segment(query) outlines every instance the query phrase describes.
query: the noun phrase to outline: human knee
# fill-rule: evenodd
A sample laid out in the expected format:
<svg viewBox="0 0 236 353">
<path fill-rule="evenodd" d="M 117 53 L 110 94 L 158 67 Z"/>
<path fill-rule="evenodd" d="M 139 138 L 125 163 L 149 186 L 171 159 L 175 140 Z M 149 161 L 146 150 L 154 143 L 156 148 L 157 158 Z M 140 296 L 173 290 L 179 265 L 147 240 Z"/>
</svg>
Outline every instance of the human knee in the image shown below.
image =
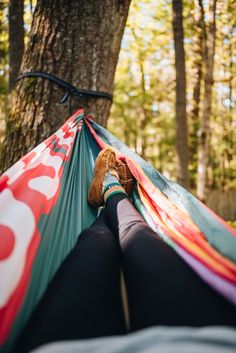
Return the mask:
<svg viewBox="0 0 236 353">
<path fill-rule="evenodd" d="M 78 248 L 84 244 L 90 244 L 94 246 L 96 246 L 97 249 L 101 247 L 101 249 L 104 248 L 111 247 L 115 241 L 115 237 L 111 231 L 110 230 L 103 227 L 91 227 L 82 231 L 79 237 L 76 245 Z"/>
<path fill-rule="evenodd" d="M 119 228 L 122 240 L 123 239 L 133 237 L 143 237 L 144 232 L 145 233 L 153 235 L 154 234 L 155 234 L 151 228 L 149 228 L 149 226 L 141 220 L 137 220 L 135 221 L 131 221 L 128 223 L 120 224 Z"/>
</svg>

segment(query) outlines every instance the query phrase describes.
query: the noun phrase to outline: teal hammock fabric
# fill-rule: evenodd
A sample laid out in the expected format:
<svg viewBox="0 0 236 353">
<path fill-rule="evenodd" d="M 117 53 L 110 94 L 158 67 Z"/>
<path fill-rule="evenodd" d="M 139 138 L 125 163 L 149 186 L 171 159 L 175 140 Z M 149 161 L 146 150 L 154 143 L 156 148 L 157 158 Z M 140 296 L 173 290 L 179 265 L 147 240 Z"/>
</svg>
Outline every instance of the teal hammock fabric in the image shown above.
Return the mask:
<svg viewBox="0 0 236 353">
<path fill-rule="evenodd" d="M 81 231 L 90 225 L 97 216 L 97 210 L 91 208 L 87 202 L 87 192 L 92 179 L 94 162 L 100 149 L 108 145 L 112 146 L 120 158 L 126 160 L 137 182 L 137 186 L 132 196 L 133 202 L 145 220 L 163 240 L 167 242 L 206 282 L 230 301 L 236 304 L 236 232 L 221 219 L 177 183 L 171 182 L 106 130 L 97 124 L 80 109 L 54 134 L 21 159 L 0 177 L 0 348 L 0 352 L 8 352 L 16 338 L 43 294 L 49 282 L 62 262 L 74 246 Z"/>
</svg>

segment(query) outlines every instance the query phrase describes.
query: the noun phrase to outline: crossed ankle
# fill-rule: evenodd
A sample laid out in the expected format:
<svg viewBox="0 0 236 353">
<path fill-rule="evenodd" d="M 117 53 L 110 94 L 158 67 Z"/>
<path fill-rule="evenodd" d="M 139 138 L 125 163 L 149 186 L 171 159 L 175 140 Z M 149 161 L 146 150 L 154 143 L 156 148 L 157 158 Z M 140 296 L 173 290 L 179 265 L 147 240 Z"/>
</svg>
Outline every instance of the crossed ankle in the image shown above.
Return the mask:
<svg viewBox="0 0 236 353">
<path fill-rule="evenodd" d="M 105 187 L 103 191 L 103 196 L 106 192 L 106 191 L 115 186 L 119 186 L 122 187 L 120 183 L 117 181 L 115 182 L 113 182 L 109 184 Z"/>
<path fill-rule="evenodd" d="M 109 185 L 107 188 L 107 190 L 104 190 L 103 199 L 104 197 L 104 202 L 106 203 L 109 198 L 113 195 L 120 193 L 127 195 L 123 187 L 117 183 L 117 185 Z"/>
<path fill-rule="evenodd" d="M 109 186 L 109 185 L 113 184 L 117 185 L 115 184 L 122 185 L 119 182 L 119 180 L 114 175 L 109 172 L 107 172 L 104 177 L 103 184 L 102 189 L 103 187 L 103 194 L 105 191 Z"/>
</svg>

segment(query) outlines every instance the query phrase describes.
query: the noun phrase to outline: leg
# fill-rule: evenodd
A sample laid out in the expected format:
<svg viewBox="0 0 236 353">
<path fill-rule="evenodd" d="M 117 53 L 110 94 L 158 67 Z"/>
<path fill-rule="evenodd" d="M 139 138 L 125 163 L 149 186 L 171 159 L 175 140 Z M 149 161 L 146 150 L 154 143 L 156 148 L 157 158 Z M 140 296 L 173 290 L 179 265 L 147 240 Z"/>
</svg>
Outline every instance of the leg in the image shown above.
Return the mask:
<svg viewBox="0 0 236 353">
<path fill-rule="evenodd" d="M 120 194 L 111 196 L 106 203 L 107 220 L 110 227 L 114 233 L 119 233 L 120 242 L 122 250 L 122 264 L 124 272 L 128 295 L 130 314 L 131 330 L 136 330 L 155 325 L 172 325 L 176 326 L 181 325 L 199 326 L 208 325 L 236 325 L 236 311 L 234 306 L 228 302 L 201 280 L 189 266 L 166 244 L 150 229 L 130 202 L 126 196 Z"/>
<path fill-rule="evenodd" d="M 71 339 L 89 338 L 102 336 L 123 334 L 126 332 L 120 293 L 120 251 L 114 236 L 105 224 L 105 214 L 103 213 L 94 224 L 80 235 L 78 242 L 75 247 L 60 267 L 39 304 L 35 310 L 26 327 L 19 339 L 15 347 L 15 352 L 26 352 L 40 345 L 51 341 Z"/>
<path fill-rule="evenodd" d="M 167 245 L 150 229 L 124 194 L 124 189 L 128 194 L 133 181 L 132 175 L 126 163 L 121 161 L 116 161 L 115 153 L 110 149 L 101 150 L 96 162 L 94 178 L 89 191 L 89 201 L 93 206 L 106 202 L 107 221 L 112 231 L 119 236 L 122 252 L 122 263 L 127 289 L 129 302 L 131 329 L 135 330 L 154 325 L 188 325 L 192 326 L 215 325 L 235 325 L 235 307 L 229 303 L 202 281 L 176 253 Z M 112 182 L 109 173 L 113 175 Z M 121 184 L 117 184 L 118 179 Z"/>
</svg>

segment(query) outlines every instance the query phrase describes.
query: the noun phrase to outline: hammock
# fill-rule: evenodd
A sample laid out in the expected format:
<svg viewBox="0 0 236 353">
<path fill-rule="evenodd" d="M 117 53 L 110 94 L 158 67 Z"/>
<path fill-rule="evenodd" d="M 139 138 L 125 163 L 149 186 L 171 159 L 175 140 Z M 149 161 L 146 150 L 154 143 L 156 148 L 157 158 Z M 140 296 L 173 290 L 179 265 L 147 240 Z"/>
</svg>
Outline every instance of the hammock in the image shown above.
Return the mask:
<svg viewBox="0 0 236 353">
<path fill-rule="evenodd" d="M 87 191 L 92 179 L 94 162 L 100 149 L 108 145 L 112 146 L 122 158 L 126 160 L 137 182 L 137 187 L 132 196 L 133 202 L 145 220 L 165 242 L 175 250 L 203 280 L 230 301 L 236 304 L 236 232 L 214 213 L 178 184 L 171 182 L 106 130 L 95 122 L 80 109 L 54 134 L 21 159 L 0 177 L 0 342 L 1 352 L 8 351 L 46 289 L 49 282 L 64 259 L 74 246 L 80 233 L 94 221 L 97 215 L 97 210 L 91 208 L 87 202 Z"/>
</svg>

